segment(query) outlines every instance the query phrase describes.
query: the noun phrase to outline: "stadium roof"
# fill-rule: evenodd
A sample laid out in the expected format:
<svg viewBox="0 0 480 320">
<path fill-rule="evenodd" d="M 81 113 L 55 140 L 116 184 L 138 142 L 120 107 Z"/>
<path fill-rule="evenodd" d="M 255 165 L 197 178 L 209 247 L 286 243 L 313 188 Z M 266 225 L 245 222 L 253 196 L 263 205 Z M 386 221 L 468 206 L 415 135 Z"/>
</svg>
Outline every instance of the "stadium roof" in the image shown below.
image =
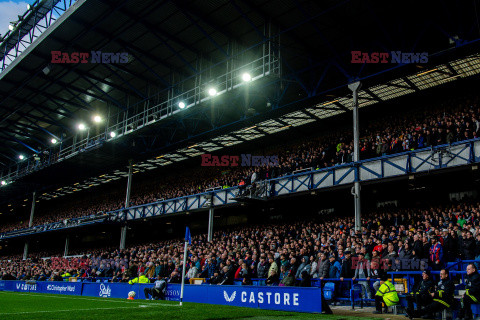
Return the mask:
<svg viewBox="0 0 480 320">
<path fill-rule="evenodd" d="M 51 148 L 50 139 L 62 140 L 63 156 L 59 145 L 54 146 L 49 156 L 60 152 L 59 162 L 47 168 L 19 176 L 14 183 L 2 189 L 0 201 L 20 192 L 53 184 L 69 184 L 124 167 L 130 158 L 152 168 L 262 136 L 344 112 L 350 108 L 347 84 L 361 79 L 371 91 L 364 91 L 363 106 L 477 73 L 477 42 L 480 30 L 474 3 L 442 1 L 405 1 L 393 11 L 391 4 L 374 1 L 215 0 L 189 1 L 121 1 L 79 0 L 72 4 L 56 1 L 40 1 L 4 39 L 0 46 L 1 71 L 0 77 L 0 165 L 3 169 L 2 176 L 14 176 L 19 155 L 31 156 Z M 403 64 L 351 64 L 351 50 L 367 52 L 429 52 L 429 63 Z M 90 53 L 89 63 L 52 63 L 52 51 Z M 14 39 L 27 35 L 36 21 L 31 14 L 39 15 L 49 25 L 42 33 L 16 47 Z M 128 53 L 126 63 L 92 63 L 92 51 L 106 53 Z M 94 136 L 93 144 L 73 145 L 74 141 L 85 141 L 87 133 L 79 133 L 75 127 L 81 122 L 89 126 L 88 135 Z M 234 81 L 245 70 L 255 70 L 254 82 L 247 86 Z M 211 98 L 205 93 L 210 86 L 219 84 L 224 87 L 224 95 Z M 90 119 L 97 113 L 105 120 L 96 126 Z M 177 102 L 190 99 L 186 110 L 178 110 Z M 422 79 L 414 76 L 424 72 L 431 72 Z M 63 13 L 52 9 L 65 4 Z M 117 138 L 108 137 L 110 131 L 116 131 Z M 471 66 L 454 68 L 463 62 Z"/>
</svg>

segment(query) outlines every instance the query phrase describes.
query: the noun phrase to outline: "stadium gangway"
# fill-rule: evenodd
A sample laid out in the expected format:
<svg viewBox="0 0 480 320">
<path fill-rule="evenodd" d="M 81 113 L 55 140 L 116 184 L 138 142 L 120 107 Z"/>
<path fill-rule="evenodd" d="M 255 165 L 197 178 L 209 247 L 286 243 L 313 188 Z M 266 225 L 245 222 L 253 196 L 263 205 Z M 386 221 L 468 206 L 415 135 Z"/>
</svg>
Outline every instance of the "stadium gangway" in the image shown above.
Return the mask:
<svg viewBox="0 0 480 320">
<path fill-rule="evenodd" d="M 266 180 L 266 199 L 284 195 L 317 190 L 351 184 L 356 181 L 363 182 L 397 177 L 455 167 L 470 165 L 480 162 L 480 138 L 427 148 L 363 160 L 357 163 L 351 163 L 284 176 Z M 237 186 L 229 188 L 217 190 L 139 205 L 108 212 L 112 217 L 109 221 L 121 221 L 147 218 L 197 210 L 208 210 L 210 204 L 215 208 L 238 204 L 235 199 L 239 194 L 241 188 Z M 0 234 L 0 239 L 10 238 L 10 234 L 16 236 L 11 232 Z M 55 229 L 61 228 L 57 222 Z"/>
</svg>

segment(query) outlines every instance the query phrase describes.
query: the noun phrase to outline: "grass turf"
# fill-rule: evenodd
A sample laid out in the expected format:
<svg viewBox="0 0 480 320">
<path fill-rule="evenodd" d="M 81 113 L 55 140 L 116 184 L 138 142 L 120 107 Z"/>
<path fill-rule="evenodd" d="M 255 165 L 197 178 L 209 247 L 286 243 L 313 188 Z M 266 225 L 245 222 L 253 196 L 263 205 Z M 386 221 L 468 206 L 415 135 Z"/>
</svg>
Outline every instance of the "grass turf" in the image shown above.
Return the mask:
<svg viewBox="0 0 480 320">
<path fill-rule="evenodd" d="M 317 319 L 328 320 L 333 319 L 352 320 L 358 317 L 353 317 L 274 311 L 226 306 L 189 303 L 185 303 L 180 307 L 178 302 L 166 301 L 156 301 L 116 299 L 29 293 L 0 292 L 0 319 L 14 320 L 19 319 L 100 319 L 104 320 L 135 319 L 237 319 L 259 320 L 282 319 Z"/>
</svg>

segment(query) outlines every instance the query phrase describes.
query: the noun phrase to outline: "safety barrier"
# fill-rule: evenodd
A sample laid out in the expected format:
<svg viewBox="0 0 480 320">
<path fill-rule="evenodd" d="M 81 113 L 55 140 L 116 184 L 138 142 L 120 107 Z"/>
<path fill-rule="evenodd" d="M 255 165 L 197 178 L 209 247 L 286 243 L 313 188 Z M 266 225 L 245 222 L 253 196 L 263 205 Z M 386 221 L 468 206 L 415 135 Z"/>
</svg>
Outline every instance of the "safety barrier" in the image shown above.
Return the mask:
<svg viewBox="0 0 480 320">
<path fill-rule="evenodd" d="M 283 195 L 316 190 L 351 184 L 356 181 L 363 182 L 427 172 L 439 169 L 451 168 L 468 165 L 480 162 L 480 138 L 469 140 L 374 158 L 360 161 L 356 163 L 349 163 L 326 168 L 282 176 L 264 181 L 265 188 L 262 188 L 264 195 L 270 198 Z M 73 220 L 65 225 L 62 221 L 51 224 L 2 233 L 0 239 L 5 239 L 74 227 L 94 223 L 104 223 L 108 221 L 119 221 L 143 219 L 159 216 L 206 209 L 212 204 L 215 208 L 236 204 L 240 191 L 239 185 L 226 189 L 221 189 L 129 207 L 107 212 L 108 217 L 100 221 L 93 221 Z"/>
<path fill-rule="evenodd" d="M 322 294 L 320 288 L 280 287 L 248 286 L 185 285 L 184 297 L 183 301 L 189 302 L 226 305 L 274 310 L 302 312 L 321 312 L 321 304 Z M 127 298 L 130 291 L 136 291 L 136 299 L 145 299 L 144 288 L 153 286 L 153 284 L 137 284 L 131 285 L 124 283 L 92 282 L 42 282 L 2 281 L 0 283 L 0 291 L 47 293 L 77 295 L 108 298 Z M 180 284 L 167 284 L 166 300 L 180 301 Z"/>
</svg>

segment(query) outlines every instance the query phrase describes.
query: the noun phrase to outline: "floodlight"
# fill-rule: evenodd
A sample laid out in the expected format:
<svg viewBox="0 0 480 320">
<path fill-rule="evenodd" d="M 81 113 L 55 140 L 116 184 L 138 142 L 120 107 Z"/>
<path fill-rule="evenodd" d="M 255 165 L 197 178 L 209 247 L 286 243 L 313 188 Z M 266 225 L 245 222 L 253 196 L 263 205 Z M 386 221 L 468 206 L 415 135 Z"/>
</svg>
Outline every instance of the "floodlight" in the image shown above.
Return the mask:
<svg viewBox="0 0 480 320">
<path fill-rule="evenodd" d="M 13 31 L 15 27 L 13 24 L 10 24 L 8 28 L 10 31 Z"/>
<path fill-rule="evenodd" d="M 217 90 L 215 88 L 211 88 L 208 90 L 208 94 L 211 96 L 215 96 L 217 94 Z"/>
<path fill-rule="evenodd" d="M 111 133 L 110 131 L 110 137 L 113 138 L 117 135 L 116 134 L 113 130 Z"/>
<path fill-rule="evenodd" d="M 86 127 L 84 123 L 81 123 L 77 125 L 78 129 L 82 131 L 86 129 Z"/>
<path fill-rule="evenodd" d="M 242 79 L 244 82 L 248 82 L 252 80 L 252 78 L 250 74 L 249 73 L 245 73 L 242 75 Z"/>
<path fill-rule="evenodd" d="M 20 155 L 18 156 L 20 160 L 24 160 L 25 156 L 24 158 L 24 155 Z"/>
<path fill-rule="evenodd" d="M 182 101 L 178 103 L 178 105 L 180 109 L 184 109 L 185 107 L 185 103 Z"/>
<path fill-rule="evenodd" d="M 102 120 L 101 116 L 97 115 L 96 114 L 93 118 L 93 121 L 96 123 L 100 123 Z"/>
<path fill-rule="evenodd" d="M 51 141 L 52 144 L 56 144 L 57 142 L 58 141 L 54 138 L 52 138 Z"/>
<path fill-rule="evenodd" d="M 1 183 L 2 187 L 3 186 L 7 184 L 5 180 L 2 180 Z"/>
</svg>

